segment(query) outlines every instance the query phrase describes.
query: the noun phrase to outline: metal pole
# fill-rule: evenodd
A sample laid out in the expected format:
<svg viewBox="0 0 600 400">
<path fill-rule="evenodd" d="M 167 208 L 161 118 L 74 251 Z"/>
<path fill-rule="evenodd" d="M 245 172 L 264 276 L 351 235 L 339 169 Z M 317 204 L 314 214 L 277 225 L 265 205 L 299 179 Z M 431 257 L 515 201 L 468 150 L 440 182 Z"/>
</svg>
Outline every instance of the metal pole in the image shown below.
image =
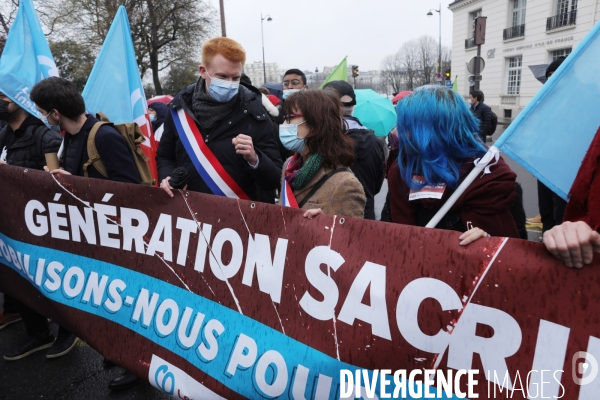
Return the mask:
<svg viewBox="0 0 600 400">
<path fill-rule="evenodd" d="M 438 73 L 441 80 L 441 2 L 439 6 L 439 12 L 438 10 L 439 16 L 439 43 L 438 62 Z"/>
<path fill-rule="evenodd" d="M 261 12 L 261 29 L 262 45 L 263 65 L 263 76 L 264 80 L 263 84 L 267 82 L 266 77 L 266 69 L 265 60 L 264 45 L 264 41 L 263 22 L 264 19 Z"/>
<path fill-rule="evenodd" d="M 224 0 L 221 0 L 219 1 L 220 5 L 221 25 L 222 35 L 224 37 L 226 37 L 226 30 L 225 17 L 224 4 Z"/>
<path fill-rule="evenodd" d="M 474 73 L 475 79 L 474 90 L 480 90 L 480 83 L 477 79 L 480 74 L 480 63 L 481 49 L 481 45 L 477 45 L 477 57 L 475 61 L 475 75 Z"/>
</svg>

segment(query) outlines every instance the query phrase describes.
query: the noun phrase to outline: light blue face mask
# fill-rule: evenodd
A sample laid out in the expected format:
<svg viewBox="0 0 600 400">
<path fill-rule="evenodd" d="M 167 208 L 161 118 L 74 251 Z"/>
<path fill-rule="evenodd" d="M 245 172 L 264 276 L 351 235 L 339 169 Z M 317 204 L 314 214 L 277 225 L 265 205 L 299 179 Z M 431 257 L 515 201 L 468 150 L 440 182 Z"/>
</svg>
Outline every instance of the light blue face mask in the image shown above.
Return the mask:
<svg viewBox="0 0 600 400">
<path fill-rule="evenodd" d="M 60 126 L 60 125 L 51 125 L 47 119 L 48 115 L 53 111 L 50 111 L 46 116 L 42 115 L 41 118 L 42 122 L 51 130 L 59 132 L 61 131 Z"/>
<path fill-rule="evenodd" d="M 284 147 L 289 150 L 297 153 L 301 153 L 304 149 L 305 145 L 305 138 L 298 138 L 298 126 L 306 122 L 304 121 L 299 124 L 281 124 L 279 127 L 279 134 L 280 140 Z"/>
<path fill-rule="evenodd" d="M 300 91 L 302 89 L 288 89 L 283 91 L 283 95 L 282 96 L 283 100 L 285 100 L 292 94 Z"/>
<path fill-rule="evenodd" d="M 156 115 L 154 114 L 149 114 L 149 117 L 151 122 L 155 122 L 156 120 Z"/>
<path fill-rule="evenodd" d="M 217 101 L 222 103 L 226 103 L 232 99 L 238 94 L 240 82 L 238 81 L 228 81 L 217 78 L 212 78 L 206 70 L 207 75 L 211 78 L 211 82 L 208 88 L 208 92 L 211 97 Z"/>
</svg>

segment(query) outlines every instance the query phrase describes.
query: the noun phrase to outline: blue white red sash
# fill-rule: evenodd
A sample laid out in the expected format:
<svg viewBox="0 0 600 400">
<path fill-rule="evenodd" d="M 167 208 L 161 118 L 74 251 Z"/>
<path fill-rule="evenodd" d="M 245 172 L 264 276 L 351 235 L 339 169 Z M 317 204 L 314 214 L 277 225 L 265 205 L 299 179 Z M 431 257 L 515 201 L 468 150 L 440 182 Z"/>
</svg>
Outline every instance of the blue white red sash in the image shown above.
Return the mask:
<svg viewBox="0 0 600 400">
<path fill-rule="evenodd" d="M 291 187 L 287 181 L 284 176 L 282 180 L 281 195 L 281 205 L 283 206 L 295 208 L 299 208 Z M 291 158 L 284 167 L 284 171 L 287 171 Z"/>
<path fill-rule="evenodd" d="M 290 185 L 284 177 L 283 179 L 281 191 L 281 205 L 288 207 L 297 208 L 299 208 L 297 202 Z"/>
<path fill-rule="evenodd" d="M 196 169 L 201 177 L 213 193 L 216 195 L 249 200 L 248 196 L 226 171 L 206 144 L 194 120 L 181 108 L 176 111 L 171 108 L 171 114 L 180 139 L 187 153 Z"/>
</svg>

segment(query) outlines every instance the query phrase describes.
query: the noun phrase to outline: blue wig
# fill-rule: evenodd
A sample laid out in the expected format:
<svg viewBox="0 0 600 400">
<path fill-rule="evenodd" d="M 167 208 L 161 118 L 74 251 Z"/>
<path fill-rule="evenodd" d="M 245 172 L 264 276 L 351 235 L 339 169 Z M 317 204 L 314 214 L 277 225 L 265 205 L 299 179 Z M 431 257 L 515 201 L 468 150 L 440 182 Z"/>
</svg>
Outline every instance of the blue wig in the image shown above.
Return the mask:
<svg viewBox="0 0 600 400">
<path fill-rule="evenodd" d="M 453 189 L 457 187 L 461 168 L 469 159 L 482 157 L 487 150 L 478 137 L 479 121 L 471 112 L 463 98 L 451 90 L 439 86 L 420 89 L 397 103 L 397 125 L 399 148 L 398 162 L 401 176 L 410 188 L 419 189 L 426 185 L 444 184 Z M 425 179 L 425 183 L 413 182 L 413 175 L 422 175 Z"/>
</svg>

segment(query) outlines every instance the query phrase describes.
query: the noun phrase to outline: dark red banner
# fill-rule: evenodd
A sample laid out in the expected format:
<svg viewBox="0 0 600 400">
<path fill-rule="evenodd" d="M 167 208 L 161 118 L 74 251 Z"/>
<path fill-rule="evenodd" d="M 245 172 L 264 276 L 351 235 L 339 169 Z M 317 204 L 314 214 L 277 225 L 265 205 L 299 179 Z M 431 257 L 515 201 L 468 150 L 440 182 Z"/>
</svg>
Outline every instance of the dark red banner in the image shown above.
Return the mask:
<svg viewBox="0 0 600 400">
<path fill-rule="evenodd" d="M 90 179 L 58 176 L 4 165 L 0 169 L 0 267 L 0 289 L 65 326 L 112 361 L 149 380 L 154 386 L 182 398 L 339 398 L 347 393 L 345 370 L 366 369 L 357 390 L 365 397 L 384 398 L 386 393 L 417 399 L 420 386 L 405 381 L 424 381 L 423 370 L 435 370 L 455 384 L 450 390 L 459 398 L 470 389 L 481 398 L 537 398 L 596 399 L 600 390 L 600 378 L 596 378 L 600 356 L 600 261 L 580 270 L 569 270 L 549 255 L 541 244 L 505 238 L 484 238 L 466 247 L 459 246 L 459 233 L 325 215 L 309 220 L 297 209 L 181 191 L 172 199 L 159 189 Z M 444 398 L 435 379 L 430 392 Z"/>
</svg>

